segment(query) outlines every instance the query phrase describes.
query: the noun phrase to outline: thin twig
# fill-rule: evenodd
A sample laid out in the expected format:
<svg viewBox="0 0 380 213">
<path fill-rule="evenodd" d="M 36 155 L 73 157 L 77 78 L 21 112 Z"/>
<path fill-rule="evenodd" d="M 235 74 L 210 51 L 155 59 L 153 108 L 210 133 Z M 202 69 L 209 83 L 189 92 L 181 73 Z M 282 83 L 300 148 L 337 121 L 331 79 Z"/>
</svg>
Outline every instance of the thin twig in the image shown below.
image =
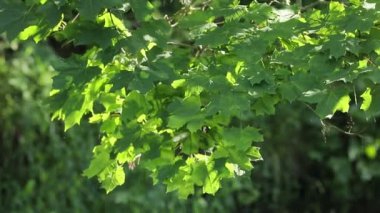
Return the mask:
<svg viewBox="0 0 380 213">
<path fill-rule="evenodd" d="M 366 137 L 358 132 L 350 132 L 346 131 L 335 125 L 325 121 L 323 122 L 327 127 L 332 128 L 341 133 L 352 136 L 356 136 L 361 138 L 365 138 Z M 362 132 L 364 131 L 359 131 Z"/>
<path fill-rule="evenodd" d="M 195 48 L 193 47 L 195 46 L 184 43 L 171 42 L 167 42 L 168 45 L 173 45 L 185 47 L 191 48 Z"/>
<path fill-rule="evenodd" d="M 75 17 L 69 22 L 74 23 L 76 19 L 80 16 L 80 13 L 77 13 Z"/>
</svg>

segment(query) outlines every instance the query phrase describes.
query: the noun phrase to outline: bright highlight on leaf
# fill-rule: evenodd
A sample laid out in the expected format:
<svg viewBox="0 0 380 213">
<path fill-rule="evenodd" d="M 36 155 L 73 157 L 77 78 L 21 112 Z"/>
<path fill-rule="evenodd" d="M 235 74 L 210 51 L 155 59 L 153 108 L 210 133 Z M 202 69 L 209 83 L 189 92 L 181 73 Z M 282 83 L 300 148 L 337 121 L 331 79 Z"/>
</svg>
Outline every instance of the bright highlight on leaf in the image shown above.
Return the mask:
<svg viewBox="0 0 380 213">
<path fill-rule="evenodd" d="M 184 79 L 177 79 L 179 80 L 174 80 L 171 84 L 171 86 L 175 89 L 176 89 L 182 86 L 187 81 Z"/>
<path fill-rule="evenodd" d="M 226 76 L 226 78 L 228 81 L 229 82 L 233 85 L 237 84 L 236 83 L 236 80 L 235 79 L 231 72 L 228 72 Z"/>
<path fill-rule="evenodd" d="M 324 94 L 319 102 L 315 111 L 320 117 L 321 118 L 331 118 L 336 111 L 347 112 L 348 112 L 350 106 L 349 104 L 351 99 L 350 98 L 345 88 L 338 88 L 326 94 Z"/>
<path fill-rule="evenodd" d="M 219 174 L 215 171 L 210 172 L 206 178 L 205 185 L 203 187 L 203 192 L 206 193 L 211 194 L 215 194 L 218 190 L 220 187 L 220 181 L 218 175 Z"/>
<path fill-rule="evenodd" d="M 361 68 L 366 68 L 368 64 L 368 59 L 363 59 L 365 60 L 361 60 L 358 62 L 358 66 L 359 70 Z"/>
<path fill-rule="evenodd" d="M 366 111 L 370 108 L 372 100 L 371 89 L 372 88 L 367 88 L 365 92 L 360 96 L 363 100 L 363 102 L 361 106 L 360 107 L 361 110 Z"/>
<path fill-rule="evenodd" d="M 331 1 L 333 2 L 330 2 L 329 6 L 330 12 L 344 12 L 345 10 L 344 4 L 337 2 Z"/>
<path fill-rule="evenodd" d="M 349 104 L 351 99 L 350 98 L 348 95 L 344 95 L 346 96 L 341 97 L 338 102 L 335 106 L 333 110 L 333 113 L 337 112 L 335 111 L 348 112 L 350 106 Z"/>
<path fill-rule="evenodd" d="M 22 40 L 26 40 L 31 37 L 37 33 L 38 33 L 39 29 L 40 28 L 36 25 L 31 25 L 33 26 L 30 26 L 25 29 L 19 34 L 19 38 Z"/>
<path fill-rule="evenodd" d="M 367 157 L 371 159 L 375 159 L 376 158 L 378 149 L 379 149 L 378 144 L 370 144 L 366 146 L 365 149 L 365 153 L 367 156 Z"/>
</svg>

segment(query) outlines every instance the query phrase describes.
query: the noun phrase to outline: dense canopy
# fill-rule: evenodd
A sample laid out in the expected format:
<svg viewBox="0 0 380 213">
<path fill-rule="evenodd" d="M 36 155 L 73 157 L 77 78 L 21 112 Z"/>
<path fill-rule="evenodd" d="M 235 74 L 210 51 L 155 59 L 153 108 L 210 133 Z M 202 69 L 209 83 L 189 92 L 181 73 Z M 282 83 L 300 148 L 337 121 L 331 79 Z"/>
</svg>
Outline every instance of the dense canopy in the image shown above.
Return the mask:
<svg viewBox="0 0 380 213">
<path fill-rule="evenodd" d="M 53 119 L 64 121 L 66 131 L 85 119 L 92 123 L 98 123 L 101 132 L 99 144 L 94 147 L 92 162 L 84 172 L 87 177 L 97 177 L 107 192 L 124 183 L 129 171 L 140 168 L 147 169 L 154 182 L 164 183 L 169 191 L 177 191 L 180 197 L 185 198 L 194 193 L 195 188 L 200 187 L 203 193 L 214 194 L 220 189 L 222 180 L 242 175 L 252 169 L 256 161 L 262 159 L 258 142 L 265 141 L 257 121 L 276 112 L 276 105 L 297 102 L 302 103 L 318 117 L 323 124 L 337 112 L 350 113 L 368 120 L 380 114 L 380 57 L 380 3 L 375 0 L 288 2 L 274 4 L 234 0 L 189 1 L 107 0 L 62 0 L 50 1 L 42 0 L 8 1 L 0 2 L 0 32 L 5 32 L 8 39 L 31 40 L 38 42 L 48 42 L 63 59 L 52 65 L 56 72 L 49 101 Z"/>
</svg>

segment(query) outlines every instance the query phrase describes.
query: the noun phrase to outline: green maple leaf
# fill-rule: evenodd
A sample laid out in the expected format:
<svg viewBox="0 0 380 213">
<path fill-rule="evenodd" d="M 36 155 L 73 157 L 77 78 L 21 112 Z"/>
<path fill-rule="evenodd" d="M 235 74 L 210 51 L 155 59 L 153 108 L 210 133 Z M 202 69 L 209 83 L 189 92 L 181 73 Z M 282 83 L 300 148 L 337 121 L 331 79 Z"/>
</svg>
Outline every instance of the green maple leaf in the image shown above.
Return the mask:
<svg viewBox="0 0 380 213">
<path fill-rule="evenodd" d="M 198 152 L 199 150 L 199 138 L 196 134 L 192 134 L 190 138 L 189 138 L 183 142 L 183 146 L 182 149 L 183 153 L 188 154 L 194 154 Z"/>
<path fill-rule="evenodd" d="M 222 135 L 224 143 L 227 146 L 235 146 L 237 149 L 242 150 L 246 150 L 250 147 L 251 147 L 252 142 L 259 142 L 263 141 L 263 136 L 259 133 L 258 129 L 251 127 L 247 127 L 243 129 L 234 127 L 232 128 L 224 129 Z"/>
<path fill-rule="evenodd" d="M 369 104 L 369 100 L 370 100 L 368 93 L 363 96 L 364 101 L 362 105 L 363 106 L 368 107 L 366 111 L 365 111 L 367 116 L 370 117 L 374 117 L 379 115 L 380 113 L 380 93 L 379 89 L 375 89 L 369 93 L 372 97 L 372 99 Z"/>
<path fill-rule="evenodd" d="M 319 102 L 315 111 L 319 116 L 321 118 L 331 118 L 333 114 L 337 111 L 348 112 L 349 108 L 350 96 L 349 98 L 348 92 L 346 89 L 342 88 L 336 88 L 336 89 L 328 91 L 324 96 L 320 102 Z"/>
<path fill-rule="evenodd" d="M 225 94 L 218 95 L 214 97 L 213 96 L 213 100 L 206 109 L 206 114 L 211 115 L 218 113 L 222 114 L 222 115 L 227 117 L 236 115 L 237 116 L 242 118 L 243 117 L 247 116 L 247 115 L 250 111 L 250 105 L 249 96 L 245 94 L 233 93 L 223 93 Z"/>
<path fill-rule="evenodd" d="M 331 56 L 337 58 L 338 58 L 345 55 L 346 49 L 345 43 L 345 39 L 344 35 L 342 35 L 338 34 L 340 35 L 335 35 L 331 36 L 329 41 L 325 43 L 324 47 L 322 48 L 329 49 L 330 53 Z"/>
<path fill-rule="evenodd" d="M 127 96 L 124 101 L 122 111 L 122 119 L 127 122 L 131 119 L 132 119 L 136 118 L 148 110 L 150 106 L 149 105 L 145 96 L 136 91 L 131 91 Z"/>
<path fill-rule="evenodd" d="M 252 160 L 263 160 L 263 159 L 260 152 L 260 147 L 252 147 L 247 151 L 247 155 L 251 157 Z"/>
<path fill-rule="evenodd" d="M 218 191 L 221 186 L 220 185 L 220 181 L 219 176 L 217 171 L 211 171 L 206 178 L 203 188 L 203 191 L 204 193 L 213 194 L 213 195 Z"/>
<path fill-rule="evenodd" d="M 120 5 L 125 1 L 121 0 L 81 0 L 77 2 L 77 4 L 78 10 L 80 14 L 81 18 L 89 20 L 94 20 L 97 15 L 105 8 L 109 8 Z"/>
<path fill-rule="evenodd" d="M 246 152 L 236 149 L 232 148 L 228 148 L 228 154 L 229 160 L 233 163 L 237 164 L 239 167 L 245 170 L 251 170 L 253 167 L 251 161 L 251 160 L 247 154 L 246 153 Z"/>
<path fill-rule="evenodd" d="M 220 45 L 227 44 L 231 36 L 240 31 L 241 31 L 242 27 L 241 25 L 235 23 L 227 24 L 221 28 L 216 28 L 212 31 L 208 32 L 202 36 L 196 41 L 196 45 L 207 45 L 211 47 L 216 47 Z"/>
<path fill-rule="evenodd" d="M 288 83 L 287 81 L 287 83 L 283 83 L 279 85 L 279 91 L 283 99 L 285 99 L 289 101 L 289 102 L 293 102 L 295 100 L 300 96 L 301 92 L 293 83 L 293 82 Z"/>
<path fill-rule="evenodd" d="M 192 179 L 196 185 L 201 186 L 203 185 L 208 175 L 208 171 L 205 162 L 201 161 L 196 161 L 192 166 L 191 175 Z"/>
<path fill-rule="evenodd" d="M 102 171 L 108 166 L 109 166 L 112 161 L 110 159 L 109 154 L 105 152 L 102 152 L 98 154 L 94 156 L 94 157 L 91 161 L 90 165 L 89 166 L 85 171 L 84 169 L 83 175 L 88 176 L 86 177 L 90 178 L 94 176 L 97 175 Z"/>
<path fill-rule="evenodd" d="M 73 85 L 81 87 L 93 79 L 101 73 L 101 68 L 93 66 L 91 67 L 87 67 L 86 63 L 80 59 L 75 57 L 64 60 L 56 60 L 52 65 L 58 73 L 57 75 L 53 77 L 53 88 L 61 90 Z"/>
<path fill-rule="evenodd" d="M 191 174 L 191 169 L 190 165 L 187 164 L 182 166 L 177 170 L 175 174 L 170 180 L 166 181 L 167 187 L 167 192 L 170 192 L 176 190 L 178 191 L 178 195 L 180 199 L 186 199 L 190 194 L 194 194 L 194 183 L 190 180 L 192 180 Z"/>
<path fill-rule="evenodd" d="M 149 1 L 145 0 L 131 0 L 129 1 L 136 17 L 139 21 L 145 21 L 149 20 L 152 14 L 153 10 L 153 6 Z"/>
<path fill-rule="evenodd" d="M 58 32 L 65 37 L 73 38 L 75 44 L 80 45 L 95 45 L 104 48 L 112 46 L 112 39 L 119 35 L 116 29 L 110 28 L 106 28 L 100 23 L 96 23 L 88 21 L 84 21 L 73 24 L 67 26 L 63 32 Z"/>
<path fill-rule="evenodd" d="M 275 112 L 275 108 L 274 106 L 278 103 L 279 99 L 279 97 L 266 95 L 261 98 L 258 99 L 255 103 L 252 108 L 255 110 L 256 114 L 257 115 L 274 114 Z"/>
<path fill-rule="evenodd" d="M 189 123 L 191 125 L 189 126 L 192 131 L 198 127 L 201 127 L 202 123 L 201 121 L 203 117 L 203 116 L 200 112 L 200 108 L 201 104 L 200 102 L 200 98 L 195 96 L 191 96 L 181 100 L 177 99 L 168 106 L 168 110 L 171 114 L 168 119 L 168 127 L 177 129 L 183 126 L 189 122 L 191 122 L 192 121 L 196 123 Z"/>
<path fill-rule="evenodd" d="M 185 182 L 183 183 L 182 183 L 180 188 L 178 190 L 178 194 L 180 199 L 184 199 L 188 198 L 189 195 L 194 194 L 194 187 L 193 183 Z"/>
<path fill-rule="evenodd" d="M 309 66 L 311 74 L 315 75 L 315 77 L 318 77 L 323 78 L 324 76 L 325 75 L 333 72 L 335 67 L 333 63 L 329 62 L 329 60 L 328 55 L 324 54 L 318 54 L 310 58 L 309 65 Z"/>
<path fill-rule="evenodd" d="M 116 119 L 108 119 L 104 121 L 100 127 L 100 131 L 103 132 L 105 132 L 111 134 L 114 132 L 117 127 L 119 122 L 116 121 Z"/>
<path fill-rule="evenodd" d="M 19 4 L 15 3 L 13 4 L 9 4 L 1 1 L 0 6 L 0 34 L 6 31 L 7 32 L 7 36 L 9 40 L 13 40 L 17 35 L 29 25 L 30 21 L 34 19 L 36 17 L 27 17 L 32 13 L 26 13 L 27 9 L 24 4 Z"/>
<path fill-rule="evenodd" d="M 105 168 L 99 175 L 99 182 L 100 180 L 102 187 L 106 190 L 106 194 L 110 192 L 118 186 L 124 184 L 125 180 L 125 173 L 123 168 L 124 167 L 112 164 Z"/>
<path fill-rule="evenodd" d="M 56 118 L 64 120 L 65 124 L 65 131 L 72 127 L 73 125 L 78 124 L 79 124 L 82 117 L 85 112 L 83 108 L 84 101 L 84 97 L 80 94 L 77 92 L 73 91 L 70 93 L 61 93 L 64 95 L 57 94 L 53 96 L 51 100 L 58 100 L 62 105 L 58 106 L 54 106 L 60 108 L 53 113 L 52 119 Z M 65 97 L 64 94 L 68 94 L 68 97 Z"/>
</svg>

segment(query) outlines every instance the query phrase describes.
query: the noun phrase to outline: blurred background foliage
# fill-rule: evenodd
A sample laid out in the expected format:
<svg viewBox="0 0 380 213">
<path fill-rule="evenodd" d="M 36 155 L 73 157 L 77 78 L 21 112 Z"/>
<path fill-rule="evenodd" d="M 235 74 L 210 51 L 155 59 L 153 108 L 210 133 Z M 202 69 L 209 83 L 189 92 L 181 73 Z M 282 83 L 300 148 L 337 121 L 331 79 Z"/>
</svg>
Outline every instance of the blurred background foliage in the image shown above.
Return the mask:
<svg viewBox="0 0 380 213">
<path fill-rule="evenodd" d="M 258 121 L 250 121 L 262 127 L 265 135 L 265 141 L 262 145 L 262 153 L 264 161 L 257 163 L 253 172 L 223 184 L 223 188 L 215 196 L 203 195 L 199 192 L 187 200 L 179 200 L 174 193 L 166 194 L 163 186 L 153 186 L 150 178 L 144 171 L 137 169 L 127 171 L 126 184 L 107 195 L 97 182 L 83 177 L 82 172 L 89 164 L 92 147 L 100 141 L 95 127 L 84 123 L 64 133 L 62 123 L 50 121 L 50 115 L 45 101 L 49 94 L 52 77 L 54 73 L 50 65 L 54 60 L 59 60 L 47 43 L 37 46 L 31 43 L 10 42 L 0 38 L 0 212 L 207 212 L 371 212 L 377 212 L 380 208 L 380 152 L 380 124 L 375 119 L 366 119 L 352 107 L 351 115 L 337 113 L 332 120 L 322 121 L 307 106 L 296 103 L 279 105 L 275 115 Z M 163 2 L 163 9 L 171 11 L 177 7 L 168 0 Z"/>
</svg>

